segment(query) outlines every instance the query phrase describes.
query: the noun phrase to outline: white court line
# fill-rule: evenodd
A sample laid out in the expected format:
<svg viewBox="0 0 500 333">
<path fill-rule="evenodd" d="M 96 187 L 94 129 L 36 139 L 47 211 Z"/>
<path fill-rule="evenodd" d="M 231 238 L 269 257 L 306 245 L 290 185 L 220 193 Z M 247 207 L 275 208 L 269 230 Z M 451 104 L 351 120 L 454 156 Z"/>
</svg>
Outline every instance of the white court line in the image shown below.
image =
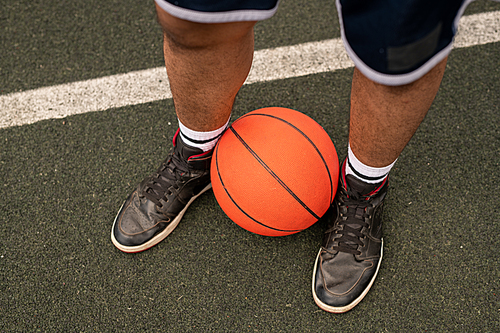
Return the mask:
<svg viewBox="0 0 500 333">
<path fill-rule="evenodd" d="M 28 124 L 45 119 L 60 118 L 71 115 L 133 105 L 171 98 L 167 75 L 164 66 L 152 69 L 137 71 L 94 79 L 46 87 L 0 96 L 0 128 Z M 322 41 L 256 51 L 251 72 L 245 84 L 282 79 L 337 70 L 352 67 L 353 63 L 347 55 L 340 39 L 332 39 Z M 467 16 L 461 18 L 454 46 L 456 49 L 500 41 L 500 10 Z"/>
</svg>

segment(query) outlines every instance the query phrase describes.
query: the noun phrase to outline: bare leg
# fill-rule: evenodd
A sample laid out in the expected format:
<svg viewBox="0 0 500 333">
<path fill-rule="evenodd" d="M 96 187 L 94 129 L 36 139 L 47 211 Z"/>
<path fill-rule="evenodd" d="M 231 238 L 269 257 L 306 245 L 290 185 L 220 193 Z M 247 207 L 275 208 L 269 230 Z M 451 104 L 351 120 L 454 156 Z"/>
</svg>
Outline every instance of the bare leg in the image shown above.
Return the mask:
<svg viewBox="0 0 500 333">
<path fill-rule="evenodd" d="M 385 86 L 374 82 L 365 77 L 359 70 L 355 69 L 353 78 L 351 94 L 350 128 L 349 141 L 354 154 L 363 163 L 372 167 L 384 167 L 395 161 L 414 134 L 427 113 L 435 97 L 441 82 L 446 65 L 446 58 L 420 79 L 410 84 L 402 86 Z"/>
<path fill-rule="evenodd" d="M 213 24 L 205 24 L 195 23 L 175 18 L 157 6 L 158 20 L 164 31 L 164 57 L 176 111 L 181 123 L 194 131 L 211 131 L 223 126 L 230 116 L 235 97 L 245 80 L 251 67 L 254 49 L 253 32 L 254 22 L 244 22 Z"/>
</svg>

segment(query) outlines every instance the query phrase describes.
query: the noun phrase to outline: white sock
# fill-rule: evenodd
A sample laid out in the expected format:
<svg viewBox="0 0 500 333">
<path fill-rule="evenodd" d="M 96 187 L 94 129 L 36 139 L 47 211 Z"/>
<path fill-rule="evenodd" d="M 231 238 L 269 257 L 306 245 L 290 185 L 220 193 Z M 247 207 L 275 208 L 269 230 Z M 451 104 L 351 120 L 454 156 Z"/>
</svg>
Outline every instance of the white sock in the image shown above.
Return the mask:
<svg viewBox="0 0 500 333">
<path fill-rule="evenodd" d="M 230 116 L 229 118 L 225 125 L 224 125 L 218 129 L 212 131 L 204 132 L 195 131 L 190 129 L 185 126 L 179 121 L 180 134 L 184 143 L 192 147 L 201 149 L 205 152 L 211 150 L 216 144 L 219 138 L 224 131 L 227 127 L 230 120 Z"/>
<path fill-rule="evenodd" d="M 366 183 L 370 183 L 374 184 L 382 182 L 388 175 L 390 171 L 394 165 L 396 163 L 397 159 L 389 165 L 384 167 L 378 168 L 368 166 L 359 161 L 354 154 L 351 149 L 350 144 L 348 147 L 348 157 L 346 163 L 345 169 L 346 175 L 352 175 Z"/>
</svg>

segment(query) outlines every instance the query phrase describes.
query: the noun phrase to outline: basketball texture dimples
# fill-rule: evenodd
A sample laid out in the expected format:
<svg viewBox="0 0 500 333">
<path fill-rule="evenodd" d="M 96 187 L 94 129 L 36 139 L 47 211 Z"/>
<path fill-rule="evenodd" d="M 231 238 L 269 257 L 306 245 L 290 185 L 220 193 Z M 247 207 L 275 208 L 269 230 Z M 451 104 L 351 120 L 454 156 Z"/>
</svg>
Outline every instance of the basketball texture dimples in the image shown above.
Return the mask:
<svg viewBox="0 0 500 333">
<path fill-rule="evenodd" d="M 299 232 L 309 227 L 325 214 L 332 202 L 336 192 L 339 172 L 339 165 L 336 150 L 329 136 L 320 125 L 311 118 L 300 112 L 291 109 L 276 107 L 271 107 L 252 111 L 237 119 L 225 132 L 215 148 L 211 166 L 211 178 L 214 194 L 220 206 L 229 218 L 241 227 L 253 233 L 269 236 L 283 236 Z"/>
</svg>

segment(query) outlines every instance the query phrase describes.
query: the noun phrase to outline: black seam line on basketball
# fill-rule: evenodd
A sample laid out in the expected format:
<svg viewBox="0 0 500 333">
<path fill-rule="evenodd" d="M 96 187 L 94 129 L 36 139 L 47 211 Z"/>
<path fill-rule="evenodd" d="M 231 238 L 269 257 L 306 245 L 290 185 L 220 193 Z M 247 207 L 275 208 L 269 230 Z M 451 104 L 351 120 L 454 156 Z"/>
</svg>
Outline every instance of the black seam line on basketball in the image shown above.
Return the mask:
<svg viewBox="0 0 500 333">
<path fill-rule="evenodd" d="M 286 230 L 282 229 L 274 228 L 256 220 L 256 219 L 251 216 L 240 207 L 235 201 L 230 194 L 223 181 L 219 170 L 218 157 L 217 159 L 218 153 L 218 146 L 216 146 L 215 155 L 215 157 L 214 155 L 216 165 L 217 173 L 219 180 L 223 188 L 227 195 L 236 207 L 245 215 L 250 219 L 256 223 L 266 228 L 282 232 L 299 232 L 303 230 L 305 229 L 291 230 Z"/>
<path fill-rule="evenodd" d="M 348 164 L 350 168 L 354 173 L 357 176 L 362 179 L 373 181 L 381 180 L 385 178 L 388 175 L 386 174 L 385 174 L 379 177 L 370 177 L 362 174 L 355 169 L 350 162 L 348 158 L 347 160 Z"/>
<path fill-rule="evenodd" d="M 222 133 L 218 135 L 215 137 L 205 140 L 196 140 L 191 138 L 186 135 L 181 131 L 180 130 L 181 135 L 186 139 L 193 143 L 198 144 L 203 144 L 208 143 L 217 139 L 222 135 Z"/>
<path fill-rule="evenodd" d="M 331 194 L 330 199 L 330 204 L 333 200 L 333 198 L 336 193 L 333 192 L 333 187 L 331 175 L 328 165 L 325 160 L 321 152 L 311 139 L 302 131 L 294 125 L 287 121 L 279 117 L 267 114 L 255 113 L 251 113 L 253 114 L 248 114 L 241 117 L 240 118 L 256 115 L 265 116 L 270 117 L 283 122 L 296 130 L 311 144 L 318 154 L 322 160 L 325 167 L 326 168 L 329 179 L 330 189 Z"/>
<path fill-rule="evenodd" d="M 315 218 L 319 220 L 321 216 L 319 216 L 302 201 L 272 170 L 251 148 L 236 131 L 231 125 L 229 128 L 242 144 L 264 168 L 290 195 L 307 211 Z"/>
</svg>

